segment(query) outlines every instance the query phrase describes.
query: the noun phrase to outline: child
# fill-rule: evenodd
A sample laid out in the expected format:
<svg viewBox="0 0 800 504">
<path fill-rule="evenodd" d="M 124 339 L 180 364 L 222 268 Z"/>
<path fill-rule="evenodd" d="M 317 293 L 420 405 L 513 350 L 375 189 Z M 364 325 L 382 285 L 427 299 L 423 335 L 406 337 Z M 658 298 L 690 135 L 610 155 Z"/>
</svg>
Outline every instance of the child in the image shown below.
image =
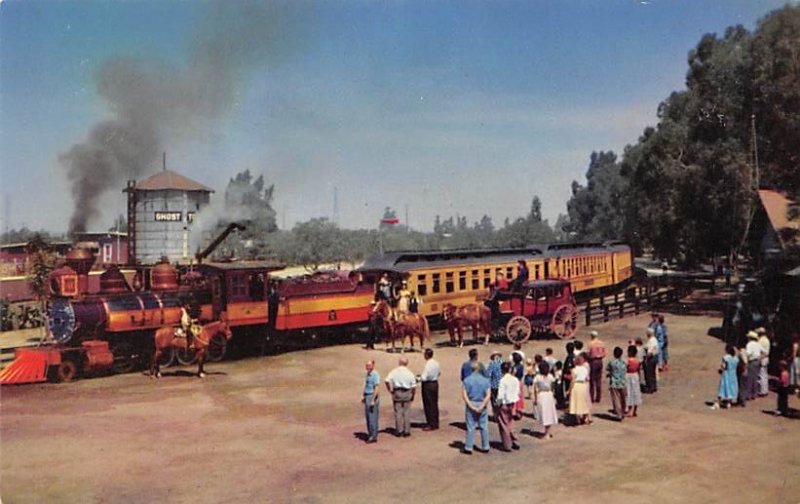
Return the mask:
<svg viewBox="0 0 800 504">
<path fill-rule="evenodd" d="M 788 364 L 786 361 L 782 360 L 779 364 L 780 378 L 777 401 L 777 415 L 788 416 L 788 397 L 790 390 L 790 386 Z"/>
<path fill-rule="evenodd" d="M 524 380 L 524 382 L 526 389 L 526 398 L 532 398 L 532 394 L 531 392 L 533 384 L 535 372 L 534 369 L 533 360 L 529 357 L 526 361 Z"/>
<path fill-rule="evenodd" d="M 563 365 L 561 361 L 556 361 L 553 371 L 555 390 L 554 394 L 556 402 L 557 409 L 565 409 L 566 403 L 565 384 L 563 378 Z"/>
</svg>

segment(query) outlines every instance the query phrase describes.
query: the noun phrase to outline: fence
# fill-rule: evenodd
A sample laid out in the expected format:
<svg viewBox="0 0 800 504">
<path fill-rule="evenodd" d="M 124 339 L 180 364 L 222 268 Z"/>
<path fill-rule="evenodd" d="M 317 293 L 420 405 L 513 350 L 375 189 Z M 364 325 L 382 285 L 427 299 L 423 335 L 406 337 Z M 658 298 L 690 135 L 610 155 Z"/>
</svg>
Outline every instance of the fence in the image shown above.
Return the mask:
<svg viewBox="0 0 800 504">
<path fill-rule="evenodd" d="M 622 292 L 607 296 L 590 299 L 580 306 L 585 326 L 607 322 L 611 320 L 637 315 L 642 312 L 651 311 L 663 306 L 677 302 L 682 298 L 691 293 L 697 286 L 696 281 L 675 281 L 669 282 L 657 277 L 642 284 L 631 287 Z"/>
</svg>

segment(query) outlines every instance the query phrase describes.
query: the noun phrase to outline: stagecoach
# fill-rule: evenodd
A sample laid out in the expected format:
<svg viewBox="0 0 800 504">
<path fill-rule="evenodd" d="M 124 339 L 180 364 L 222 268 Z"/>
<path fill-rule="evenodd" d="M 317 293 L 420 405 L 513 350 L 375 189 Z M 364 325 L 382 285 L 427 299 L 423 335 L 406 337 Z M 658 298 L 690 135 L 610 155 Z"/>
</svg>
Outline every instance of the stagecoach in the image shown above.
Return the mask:
<svg viewBox="0 0 800 504">
<path fill-rule="evenodd" d="M 534 332 L 541 334 L 552 333 L 563 339 L 573 338 L 577 327 L 578 313 L 569 282 L 564 280 L 551 279 L 530 281 L 512 290 L 499 290 L 486 302 L 493 312 L 492 320 L 498 335 L 507 337 L 512 343 L 527 341 Z"/>
</svg>

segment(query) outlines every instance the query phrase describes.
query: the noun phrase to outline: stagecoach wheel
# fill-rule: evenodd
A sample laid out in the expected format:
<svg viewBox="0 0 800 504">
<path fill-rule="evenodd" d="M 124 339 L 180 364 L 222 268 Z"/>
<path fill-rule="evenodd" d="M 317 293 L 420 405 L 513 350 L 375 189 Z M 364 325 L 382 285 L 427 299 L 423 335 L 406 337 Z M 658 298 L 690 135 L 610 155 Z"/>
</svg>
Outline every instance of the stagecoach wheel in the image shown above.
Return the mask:
<svg viewBox="0 0 800 504">
<path fill-rule="evenodd" d="M 176 356 L 175 347 L 169 347 L 162 350 L 159 358 L 158 363 L 160 367 L 167 367 L 171 366 L 175 364 Z"/>
<path fill-rule="evenodd" d="M 175 356 L 179 364 L 184 365 L 190 365 L 195 364 L 197 360 L 197 356 L 193 347 L 188 349 L 179 347 L 175 351 Z"/>
<path fill-rule="evenodd" d="M 576 307 L 570 304 L 566 304 L 558 307 L 553 316 L 550 328 L 555 335 L 562 339 L 568 339 L 574 336 L 577 326 L 578 315 Z"/>
<path fill-rule="evenodd" d="M 113 363 L 112 368 L 115 373 L 122 374 L 133 371 L 136 365 L 138 356 L 136 355 L 134 347 L 131 343 L 125 342 L 117 342 L 110 348 L 113 356 Z"/>
<path fill-rule="evenodd" d="M 68 359 L 63 359 L 61 363 L 51 368 L 52 376 L 51 374 L 52 381 L 59 383 L 72 381 L 77 375 L 77 366 L 75 362 Z"/>
<path fill-rule="evenodd" d="M 223 360 L 226 354 L 227 346 L 227 340 L 223 334 L 216 334 L 210 339 L 208 350 L 207 348 L 206 360 L 210 362 L 219 362 Z"/>
<path fill-rule="evenodd" d="M 527 341 L 531 334 L 532 328 L 530 321 L 526 318 L 522 316 L 513 316 L 506 325 L 506 335 L 511 343 L 521 343 Z"/>
</svg>

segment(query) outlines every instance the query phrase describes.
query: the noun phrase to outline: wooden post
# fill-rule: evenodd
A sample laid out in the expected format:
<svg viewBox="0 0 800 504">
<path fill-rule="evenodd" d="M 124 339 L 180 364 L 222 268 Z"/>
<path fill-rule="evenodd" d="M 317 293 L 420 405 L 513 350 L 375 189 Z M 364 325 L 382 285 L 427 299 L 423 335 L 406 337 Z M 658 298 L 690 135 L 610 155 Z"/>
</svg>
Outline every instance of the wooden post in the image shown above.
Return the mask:
<svg viewBox="0 0 800 504">
<path fill-rule="evenodd" d="M 603 318 L 604 322 L 608 322 L 609 320 L 609 308 L 606 304 L 603 308 Z"/>
<path fill-rule="evenodd" d="M 625 303 L 623 302 L 618 305 L 619 307 L 619 318 L 624 318 L 624 309 Z"/>
<path fill-rule="evenodd" d="M 586 321 L 585 324 L 587 327 L 591 325 L 591 310 L 592 310 L 590 301 L 587 301 L 585 312 L 585 317 Z"/>
<path fill-rule="evenodd" d="M 634 311 L 635 315 L 638 315 L 640 312 L 640 301 L 638 297 L 634 299 Z"/>
</svg>

